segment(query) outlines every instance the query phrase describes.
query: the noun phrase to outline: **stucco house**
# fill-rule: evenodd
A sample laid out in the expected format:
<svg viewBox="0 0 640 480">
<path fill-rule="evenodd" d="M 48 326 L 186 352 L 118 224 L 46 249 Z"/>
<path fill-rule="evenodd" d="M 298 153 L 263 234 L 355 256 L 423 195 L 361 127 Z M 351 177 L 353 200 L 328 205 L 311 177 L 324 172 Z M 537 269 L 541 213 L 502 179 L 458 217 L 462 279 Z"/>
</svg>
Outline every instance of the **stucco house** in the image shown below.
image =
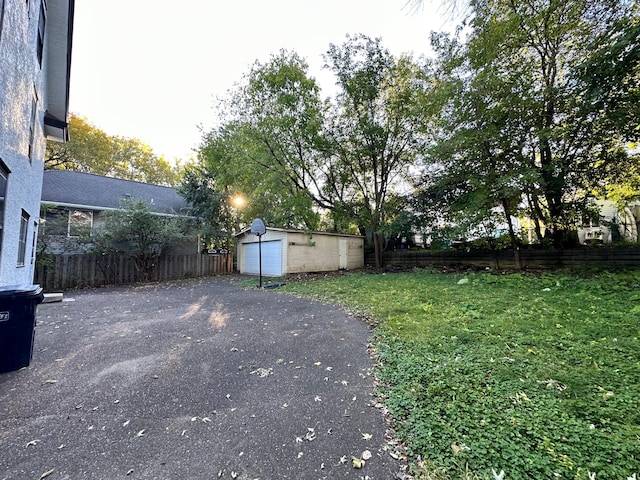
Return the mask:
<svg viewBox="0 0 640 480">
<path fill-rule="evenodd" d="M 364 248 L 365 238 L 361 236 L 322 232 L 308 232 L 300 230 L 266 227 L 266 233 L 259 238 L 250 232 L 250 228 L 245 229 L 235 235 L 237 248 L 237 262 L 239 273 L 252 274 L 259 274 L 259 258 L 261 249 L 263 275 L 279 277 L 287 274 L 332 271 L 362 268 L 364 264 Z"/>
<path fill-rule="evenodd" d="M 121 208 L 123 199 L 142 200 L 153 214 L 168 216 L 183 216 L 188 214 L 189 206 L 174 188 L 87 173 L 65 170 L 48 170 L 44 172 L 41 202 L 41 221 L 40 236 L 48 237 L 46 253 L 81 253 L 74 248 L 74 242 L 64 240 L 79 237 L 84 232 L 88 232 L 102 223 L 101 216 L 105 211 L 111 211 Z M 193 239 L 193 245 L 185 245 L 185 253 L 196 253 L 198 249 L 197 239 Z"/>
<path fill-rule="evenodd" d="M 38 226 L 46 140 L 65 142 L 68 138 L 68 108 L 74 9 L 74 0 L 0 0 L 0 286 L 33 283 L 35 251 Z"/>
</svg>

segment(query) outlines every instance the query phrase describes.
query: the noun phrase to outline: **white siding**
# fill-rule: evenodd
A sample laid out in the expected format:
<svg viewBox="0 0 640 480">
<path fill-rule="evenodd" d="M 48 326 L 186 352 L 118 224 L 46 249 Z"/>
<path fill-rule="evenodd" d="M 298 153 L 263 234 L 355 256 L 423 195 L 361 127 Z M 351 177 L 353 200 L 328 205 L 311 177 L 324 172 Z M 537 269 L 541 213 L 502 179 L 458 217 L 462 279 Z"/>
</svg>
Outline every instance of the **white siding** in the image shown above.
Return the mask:
<svg viewBox="0 0 640 480">
<path fill-rule="evenodd" d="M 260 273 L 260 248 L 261 250 L 262 275 L 267 276 L 273 276 L 278 277 L 283 275 L 282 250 L 282 240 L 273 240 L 259 243 L 246 243 L 242 244 L 243 254 L 243 264 L 242 273 L 244 273 L 256 275 Z"/>
</svg>

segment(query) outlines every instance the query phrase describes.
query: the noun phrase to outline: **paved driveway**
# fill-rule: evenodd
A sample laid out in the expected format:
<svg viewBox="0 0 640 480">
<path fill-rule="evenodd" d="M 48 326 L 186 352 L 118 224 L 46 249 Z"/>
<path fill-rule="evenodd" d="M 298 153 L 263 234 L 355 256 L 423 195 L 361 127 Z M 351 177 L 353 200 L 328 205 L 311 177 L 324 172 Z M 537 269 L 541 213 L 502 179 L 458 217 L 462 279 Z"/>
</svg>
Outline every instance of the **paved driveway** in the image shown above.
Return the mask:
<svg viewBox="0 0 640 480">
<path fill-rule="evenodd" d="M 368 326 L 335 308 L 270 291 L 245 290 L 235 285 L 228 276 L 166 284 L 67 293 L 63 303 L 39 305 L 33 362 L 29 368 L 0 375 L 0 480 L 29 479 L 249 479 L 395 479 L 400 467 L 388 451 L 383 415 L 373 395 L 372 361 L 366 350 L 370 334 Z M 361 458 L 366 450 L 372 455 L 361 470 L 353 468 L 352 457 Z"/>
</svg>

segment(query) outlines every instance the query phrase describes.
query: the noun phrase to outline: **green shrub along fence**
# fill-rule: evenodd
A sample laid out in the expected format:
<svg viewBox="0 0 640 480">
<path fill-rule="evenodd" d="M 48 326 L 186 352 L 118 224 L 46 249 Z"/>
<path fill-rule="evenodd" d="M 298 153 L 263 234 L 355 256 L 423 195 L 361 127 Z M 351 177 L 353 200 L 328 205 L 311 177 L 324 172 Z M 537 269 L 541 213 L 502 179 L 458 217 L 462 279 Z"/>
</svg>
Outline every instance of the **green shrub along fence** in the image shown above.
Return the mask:
<svg viewBox="0 0 640 480">
<path fill-rule="evenodd" d="M 34 283 L 42 286 L 45 291 L 50 291 L 89 287 L 130 284 L 142 281 L 163 281 L 189 277 L 199 277 L 220 274 L 230 274 L 233 270 L 233 261 L 232 254 L 222 254 L 210 255 L 197 253 L 185 255 L 167 255 L 159 258 L 150 276 L 146 278 L 135 266 L 132 260 L 125 254 L 115 254 L 99 256 L 78 254 L 70 255 L 51 255 L 49 265 L 36 268 Z"/>
<path fill-rule="evenodd" d="M 554 250 L 535 249 L 524 248 L 520 250 L 521 263 L 523 268 L 563 268 L 593 266 L 609 268 L 625 268 L 640 267 L 640 247 L 599 247 L 589 248 L 585 247 L 580 249 Z M 383 259 L 383 267 L 400 267 L 404 268 L 436 266 L 455 266 L 488 267 L 496 269 L 514 269 L 514 256 L 512 250 L 494 251 L 433 251 L 425 249 L 404 249 L 384 252 Z M 375 265 L 374 255 L 370 253 L 366 255 L 365 264 L 369 266 Z"/>
</svg>

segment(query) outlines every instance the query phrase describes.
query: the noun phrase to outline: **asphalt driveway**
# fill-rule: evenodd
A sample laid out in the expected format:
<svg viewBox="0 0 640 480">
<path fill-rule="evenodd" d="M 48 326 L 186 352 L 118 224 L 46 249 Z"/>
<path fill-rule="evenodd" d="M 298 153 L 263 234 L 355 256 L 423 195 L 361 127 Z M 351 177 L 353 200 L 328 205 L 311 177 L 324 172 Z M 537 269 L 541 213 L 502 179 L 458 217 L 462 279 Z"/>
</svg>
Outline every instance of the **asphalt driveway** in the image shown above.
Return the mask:
<svg viewBox="0 0 640 480">
<path fill-rule="evenodd" d="M 395 479 L 400 469 L 394 450 L 385 437 L 386 422 L 373 394 L 372 360 L 367 351 L 370 327 L 336 308 L 266 290 L 242 289 L 227 276 L 166 284 L 82 291 L 65 294 L 65 302 L 39 305 L 34 354 L 31 367 L 0 375 L 0 480 L 29 479 L 260 479 Z M 352 457 L 368 458 L 362 468 L 354 468 Z"/>
</svg>

